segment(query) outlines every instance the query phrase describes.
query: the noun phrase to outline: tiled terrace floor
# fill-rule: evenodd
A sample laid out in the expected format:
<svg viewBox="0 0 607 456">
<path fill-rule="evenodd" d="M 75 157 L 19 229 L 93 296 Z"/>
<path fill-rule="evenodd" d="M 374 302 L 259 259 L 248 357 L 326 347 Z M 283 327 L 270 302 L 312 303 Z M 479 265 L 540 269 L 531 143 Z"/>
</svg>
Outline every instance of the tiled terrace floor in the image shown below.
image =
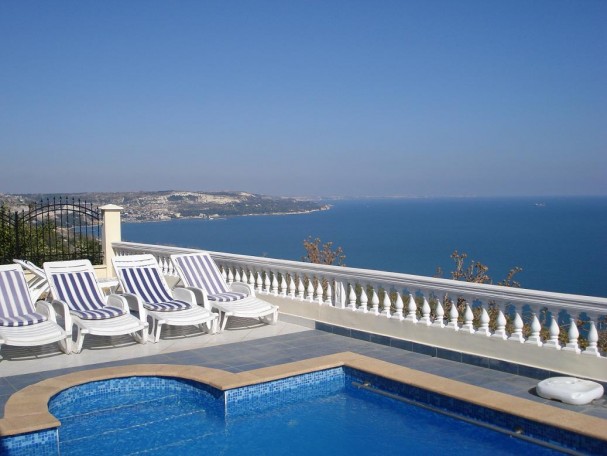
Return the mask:
<svg viewBox="0 0 607 456">
<path fill-rule="evenodd" d="M 533 393 L 538 380 L 433 357 L 300 326 L 299 321 L 283 316 L 276 326 L 254 325 L 252 320 L 233 319 L 225 332 L 213 336 L 182 328 L 163 328 L 163 336 L 158 344 L 149 343 L 143 346 L 134 342 L 130 337 L 121 338 L 87 337 L 82 353 L 67 356 L 59 352 L 56 344 L 38 348 L 28 348 L 2 347 L 0 363 L 0 418 L 4 413 L 4 405 L 11 394 L 24 387 L 48 378 L 80 370 L 129 364 L 180 364 L 206 366 L 236 373 L 340 352 L 349 351 L 500 392 L 589 415 L 607 419 L 607 400 L 605 396 L 589 405 L 583 406 L 573 406 L 543 399 Z"/>
</svg>

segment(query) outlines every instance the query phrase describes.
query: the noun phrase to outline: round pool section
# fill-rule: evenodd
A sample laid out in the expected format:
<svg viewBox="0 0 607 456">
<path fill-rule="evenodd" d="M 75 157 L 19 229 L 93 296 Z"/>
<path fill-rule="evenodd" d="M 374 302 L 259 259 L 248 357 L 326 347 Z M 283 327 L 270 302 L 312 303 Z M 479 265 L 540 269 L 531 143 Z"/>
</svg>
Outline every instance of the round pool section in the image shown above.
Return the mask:
<svg viewBox="0 0 607 456">
<path fill-rule="evenodd" d="M 343 369 L 332 369 L 223 392 L 209 386 L 182 379 L 159 377 L 131 377 L 92 382 L 65 390 L 52 398 L 48 409 L 62 422 L 59 431 L 60 455 L 129 454 L 237 454 L 292 455 L 331 454 L 339 455 L 416 453 L 466 455 L 494 455 L 527 454 L 542 455 L 559 453 L 506 435 L 358 388 Z"/>
</svg>

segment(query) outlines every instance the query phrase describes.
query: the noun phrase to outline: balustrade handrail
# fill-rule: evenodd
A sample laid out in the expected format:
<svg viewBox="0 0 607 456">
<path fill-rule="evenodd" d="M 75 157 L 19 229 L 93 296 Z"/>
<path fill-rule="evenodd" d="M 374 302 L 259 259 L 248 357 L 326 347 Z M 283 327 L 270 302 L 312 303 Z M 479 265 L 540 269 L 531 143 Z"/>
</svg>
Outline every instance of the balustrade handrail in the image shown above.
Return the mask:
<svg viewBox="0 0 607 456">
<path fill-rule="evenodd" d="M 338 266 L 324 265 L 295 261 L 251 256 L 221 252 L 208 251 L 215 260 L 233 265 L 245 265 L 253 269 L 276 271 L 281 273 L 308 274 L 325 278 L 330 276 L 333 280 L 354 283 L 383 285 L 385 290 L 404 289 L 414 294 L 418 291 L 425 291 L 434 294 L 447 294 L 453 297 L 471 298 L 479 300 L 493 301 L 506 304 L 525 305 L 535 308 L 565 309 L 571 312 L 584 313 L 591 317 L 607 314 L 607 298 L 568 294 L 487 284 L 483 284 L 399 273 Z M 113 243 L 114 249 L 120 251 L 145 252 L 167 256 L 171 254 L 196 252 L 201 250 L 176 247 L 126 242 Z"/>
</svg>

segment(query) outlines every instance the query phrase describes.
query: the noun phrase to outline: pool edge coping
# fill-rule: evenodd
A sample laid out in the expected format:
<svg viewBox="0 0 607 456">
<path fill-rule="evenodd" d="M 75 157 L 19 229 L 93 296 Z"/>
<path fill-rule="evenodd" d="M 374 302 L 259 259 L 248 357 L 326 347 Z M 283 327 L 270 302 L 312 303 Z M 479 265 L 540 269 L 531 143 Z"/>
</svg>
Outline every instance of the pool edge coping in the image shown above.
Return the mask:
<svg viewBox="0 0 607 456">
<path fill-rule="evenodd" d="M 348 367 L 457 399 L 494 410 L 503 412 L 607 442 L 607 420 L 543 404 L 409 368 L 351 352 L 343 352 L 239 373 L 233 373 L 218 369 L 198 366 L 163 364 L 136 364 L 78 371 L 47 379 L 26 387 L 11 395 L 6 404 L 4 418 L 0 419 L 0 437 L 7 437 L 60 427 L 60 421 L 49 412 L 48 405 L 51 398 L 65 389 L 95 381 L 136 376 L 156 376 L 188 379 L 208 385 L 223 391 L 267 382 L 326 369 L 341 367 Z"/>
</svg>

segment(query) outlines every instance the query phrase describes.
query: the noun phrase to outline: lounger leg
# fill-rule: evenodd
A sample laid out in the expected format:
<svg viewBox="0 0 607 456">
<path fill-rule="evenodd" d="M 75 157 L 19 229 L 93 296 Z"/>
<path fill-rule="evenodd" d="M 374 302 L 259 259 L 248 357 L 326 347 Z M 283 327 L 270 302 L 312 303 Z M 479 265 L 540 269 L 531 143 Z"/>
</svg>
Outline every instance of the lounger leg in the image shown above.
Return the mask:
<svg viewBox="0 0 607 456">
<path fill-rule="evenodd" d="M 219 314 L 222 315 L 221 332 L 223 332 L 224 331 L 227 324 L 228 317 L 228 313 L 227 312 L 223 312 Z"/>
<path fill-rule="evenodd" d="M 141 330 L 141 334 L 139 334 L 139 332 L 132 333 L 131 335 L 138 343 L 145 344 L 147 343 L 148 335 L 148 327 L 146 327 Z"/>
<path fill-rule="evenodd" d="M 58 343 L 60 350 L 66 354 L 71 354 L 72 350 L 72 336 L 70 332 L 65 339 L 58 341 Z"/>
<path fill-rule="evenodd" d="M 164 323 L 159 320 L 155 320 L 154 330 L 153 335 L 153 341 L 154 343 L 158 343 L 160 336 L 162 324 Z"/>
<path fill-rule="evenodd" d="M 74 342 L 75 346 L 73 344 L 72 347 L 72 351 L 75 353 L 80 353 L 82 349 L 85 332 L 83 329 L 78 326 L 76 326 L 76 341 Z"/>
</svg>

